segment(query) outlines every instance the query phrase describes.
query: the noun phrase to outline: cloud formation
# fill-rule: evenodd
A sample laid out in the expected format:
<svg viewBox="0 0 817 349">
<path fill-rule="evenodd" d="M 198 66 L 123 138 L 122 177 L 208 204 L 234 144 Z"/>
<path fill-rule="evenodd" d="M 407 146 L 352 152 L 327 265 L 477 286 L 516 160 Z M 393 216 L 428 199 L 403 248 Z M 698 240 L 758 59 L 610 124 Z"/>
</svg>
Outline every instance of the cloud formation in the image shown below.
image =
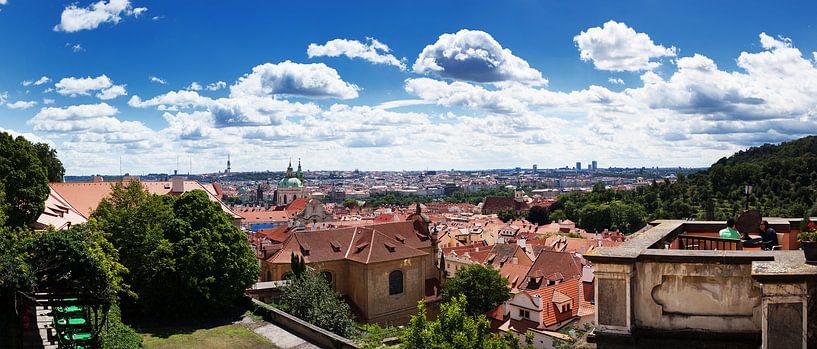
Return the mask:
<svg viewBox="0 0 817 349">
<path fill-rule="evenodd" d="M 322 45 L 313 43 L 308 46 L 307 54 L 309 58 L 328 56 L 326 57 L 334 57 L 345 56 L 352 59 L 359 58 L 375 64 L 384 64 L 397 67 L 401 70 L 406 70 L 406 66 L 404 62 L 393 55 L 390 48 L 385 44 L 373 38 L 367 38 L 365 43 L 356 40 L 340 39 L 331 40 Z"/>
<path fill-rule="evenodd" d="M 76 97 L 81 95 L 86 96 L 95 91 L 99 91 L 96 95 L 97 99 L 108 100 L 121 96 L 128 95 L 124 85 L 114 85 L 111 79 L 104 74 L 95 78 L 89 77 L 80 78 L 70 77 L 64 78 L 55 84 L 56 92 L 64 96 Z"/>
<path fill-rule="evenodd" d="M 250 96 L 271 96 L 275 95 L 312 98 L 329 98 L 348 99 L 357 98 L 359 89 L 356 85 L 343 81 L 336 70 L 322 63 L 303 64 L 287 61 L 276 64 L 267 63 L 254 67 L 251 73 L 245 75 L 229 88 L 233 97 Z"/>
<path fill-rule="evenodd" d="M 433 164 L 462 168 L 485 168 L 540 163 L 543 150 L 551 155 L 547 163 L 567 164 L 578 159 L 615 159 L 615 165 L 705 165 L 737 149 L 761 143 L 786 140 L 814 133 L 817 126 L 817 69 L 811 52 L 802 53 L 790 39 L 760 33 L 758 49 L 736 55 L 737 68 L 726 70 L 701 53 L 678 57 L 659 74 L 649 69 L 640 72 L 640 81 L 601 77 L 596 85 L 561 91 L 534 84 L 506 79 L 489 82 L 450 78 L 434 72 L 402 81 L 406 96 L 385 96 L 385 101 L 356 101 L 347 104 L 330 100 L 356 98 L 361 91 L 325 64 L 269 63 L 259 65 L 233 83 L 227 96 L 215 97 L 204 92 L 228 87 L 228 82 L 198 83 L 200 91 L 180 88 L 149 97 L 132 96 L 127 105 L 160 115 L 166 124 L 157 126 L 124 119 L 130 114 L 106 103 L 42 108 L 28 123 L 36 133 L 56 142 L 73 173 L 98 172 L 117 164 L 105 162 L 109 153 L 134 154 L 134 165 L 149 171 L 171 168 L 178 153 L 195 157 L 203 171 L 222 167 L 222 160 L 211 155 L 232 152 L 233 162 L 254 170 L 280 168 L 288 155 L 301 154 L 321 168 L 346 168 L 363 165 L 367 169 L 417 169 Z M 65 96 L 99 94 L 116 85 L 104 75 L 94 78 L 66 78 L 55 84 Z M 492 151 L 484 152 L 487 143 Z"/>
<path fill-rule="evenodd" d="M 157 83 L 162 85 L 166 85 L 167 83 L 167 81 L 166 80 L 156 76 L 150 76 L 149 79 L 150 82 Z"/>
<path fill-rule="evenodd" d="M 53 29 L 54 31 L 70 33 L 86 30 L 90 30 L 98 28 L 101 24 L 106 23 L 118 24 L 124 16 L 138 17 L 148 10 L 144 7 L 133 7 L 130 0 L 103 0 L 92 4 L 87 7 L 79 7 L 75 4 L 71 4 L 64 9 L 61 15 L 61 21 Z"/>
<path fill-rule="evenodd" d="M 22 101 L 18 101 L 11 103 L 7 103 L 6 106 L 11 109 L 27 109 L 36 106 L 37 102 L 35 101 L 24 101 L 20 100 Z"/>
<path fill-rule="evenodd" d="M 491 83 L 495 84 L 516 83 L 532 86 L 539 86 L 546 85 L 547 81 L 538 70 L 534 69 L 524 60 L 512 54 L 511 50 L 504 48 L 489 34 L 483 31 L 463 29 L 453 34 L 442 34 L 435 43 L 425 47 L 416 60 L 413 66 L 414 73 L 423 74 L 433 74 L 443 78 L 481 83 Z"/>
<path fill-rule="evenodd" d="M 646 33 L 639 33 L 625 24 L 610 20 L 601 27 L 593 27 L 576 35 L 573 39 L 580 52 L 580 56 L 583 61 L 592 61 L 596 69 L 612 71 L 640 71 L 656 69 L 661 64 L 654 59 L 665 57 L 675 57 L 678 50 L 674 47 L 667 48 L 656 44 Z"/>
</svg>

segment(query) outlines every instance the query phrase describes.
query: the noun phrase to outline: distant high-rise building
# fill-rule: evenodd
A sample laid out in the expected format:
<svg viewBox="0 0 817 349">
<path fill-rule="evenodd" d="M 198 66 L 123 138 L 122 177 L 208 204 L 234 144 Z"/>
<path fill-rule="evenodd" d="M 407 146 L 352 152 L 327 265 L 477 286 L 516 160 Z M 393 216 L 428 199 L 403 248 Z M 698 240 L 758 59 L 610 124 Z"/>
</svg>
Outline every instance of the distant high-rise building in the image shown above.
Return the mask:
<svg viewBox="0 0 817 349">
<path fill-rule="evenodd" d="M 230 154 L 228 153 L 227 165 L 225 173 L 229 174 L 231 171 L 231 167 Z"/>
<path fill-rule="evenodd" d="M 593 160 L 591 164 L 591 170 L 596 171 L 598 168 L 598 164 L 596 160 Z"/>
<path fill-rule="evenodd" d="M 577 171 L 581 171 L 582 167 L 580 166 L 582 166 L 581 162 L 576 162 L 576 166 L 575 167 Z"/>
<path fill-rule="evenodd" d="M 533 164 L 532 167 L 532 171 L 535 175 L 537 173 L 538 167 L 537 169 L 537 164 Z"/>
</svg>

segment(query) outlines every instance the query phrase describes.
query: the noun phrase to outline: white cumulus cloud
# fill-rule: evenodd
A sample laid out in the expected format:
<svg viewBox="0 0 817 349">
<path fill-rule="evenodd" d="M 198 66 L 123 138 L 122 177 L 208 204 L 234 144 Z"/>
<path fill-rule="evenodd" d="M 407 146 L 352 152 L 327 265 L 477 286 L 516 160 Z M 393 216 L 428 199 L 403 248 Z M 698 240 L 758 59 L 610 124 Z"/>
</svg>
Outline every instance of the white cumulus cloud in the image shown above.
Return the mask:
<svg viewBox="0 0 817 349">
<path fill-rule="evenodd" d="M 15 101 L 17 102 L 7 103 L 6 106 L 11 109 L 27 109 L 36 106 L 37 102 L 35 101 Z"/>
<path fill-rule="evenodd" d="M 322 45 L 313 43 L 308 46 L 307 53 L 309 58 L 325 56 L 334 57 L 345 56 L 349 58 L 359 58 L 375 64 L 385 64 L 397 67 L 401 70 L 406 70 L 406 66 L 404 62 L 393 55 L 390 48 L 385 44 L 373 38 L 367 38 L 367 42 L 365 43 L 356 40 L 340 39 L 331 40 Z"/>
<path fill-rule="evenodd" d="M 211 83 L 206 86 L 206 90 L 211 91 L 217 91 L 226 88 L 227 84 L 223 81 L 216 81 L 218 82 Z"/>
<path fill-rule="evenodd" d="M 162 85 L 166 85 L 167 83 L 167 81 L 166 80 L 156 76 L 149 76 L 149 81 L 152 82 L 157 83 Z"/>
<path fill-rule="evenodd" d="M 144 7 L 138 7 L 134 8 L 129 0 L 103 0 L 92 4 L 87 7 L 80 7 L 76 4 L 72 4 L 68 6 L 62 11 L 60 23 L 53 27 L 54 31 L 59 31 L 71 33 L 83 30 L 90 30 L 98 28 L 102 23 L 111 23 L 116 24 L 120 22 L 123 16 L 129 16 L 138 17 L 148 9 Z"/>
<path fill-rule="evenodd" d="M 481 31 L 464 29 L 452 34 L 442 34 L 434 44 L 426 46 L 416 60 L 413 66 L 414 73 L 422 74 L 431 73 L 444 78 L 482 83 L 492 83 L 496 84 L 517 83 L 532 86 L 546 85 L 548 81 L 542 75 L 539 71 L 533 68 L 524 60 L 516 56 L 508 49 L 503 47 L 488 33 Z"/>
<path fill-rule="evenodd" d="M 201 91 L 203 88 L 201 84 L 197 82 L 193 81 L 187 88 L 188 90 L 197 91 Z"/>
<path fill-rule="evenodd" d="M 96 95 L 99 99 L 108 100 L 124 95 L 128 95 L 124 85 L 114 85 L 112 80 L 105 75 L 96 77 L 88 77 L 80 78 L 70 77 L 64 78 L 55 84 L 56 92 L 62 95 L 74 97 L 81 95 L 86 96 L 95 91 L 100 91 Z"/>
<path fill-rule="evenodd" d="M 676 56 L 677 51 L 675 47 L 668 48 L 655 44 L 651 38 L 645 33 L 639 33 L 625 24 L 610 20 L 601 27 L 594 27 L 582 32 L 573 39 L 579 50 L 581 59 L 585 61 L 592 61 L 596 69 L 612 71 L 636 71 L 651 70 L 660 66 L 660 62 L 653 60 L 657 58 Z"/>
<path fill-rule="evenodd" d="M 231 96 L 235 97 L 246 96 L 269 96 L 273 95 L 292 96 L 311 98 L 329 98 L 350 99 L 358 97 L 358 87 L 353 84 L 343 81 L 336 70 L 322 63 L 302 64 L 286 61 L 277 64 L 267 63 L 254 67 L 252 72 L 240 78 L 237 83 L 230 87 Z"/>
</svg>

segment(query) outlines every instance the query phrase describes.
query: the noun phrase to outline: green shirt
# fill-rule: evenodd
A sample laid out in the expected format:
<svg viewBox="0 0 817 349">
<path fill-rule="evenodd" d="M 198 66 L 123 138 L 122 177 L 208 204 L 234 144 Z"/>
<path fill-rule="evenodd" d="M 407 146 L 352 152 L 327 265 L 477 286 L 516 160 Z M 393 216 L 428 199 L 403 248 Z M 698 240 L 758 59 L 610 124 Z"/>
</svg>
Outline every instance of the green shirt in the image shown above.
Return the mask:
<svg viewBox="0 0 817 349">
<path fill-rule="evenodd" d="M 733 239 L 740 239 L 740 233 L 736 230 L 730 227 L 728 227 L 723 229 L 719 231 L 720 238 Z"/>
</svg>

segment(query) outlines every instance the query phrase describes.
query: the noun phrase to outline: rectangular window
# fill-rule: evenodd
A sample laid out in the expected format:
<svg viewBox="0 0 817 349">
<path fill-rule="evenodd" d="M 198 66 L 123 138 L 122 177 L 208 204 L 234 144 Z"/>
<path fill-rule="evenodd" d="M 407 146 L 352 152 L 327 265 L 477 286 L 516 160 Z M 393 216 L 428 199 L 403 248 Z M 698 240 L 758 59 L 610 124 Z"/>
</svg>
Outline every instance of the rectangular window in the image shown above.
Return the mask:
<svg viewBox="0 0 817 349">
<path fill-rule="evenodd" d="M 519 316 L 526 319 L 530 318 L 530 314 L 528 310 L 519 309 Z"/>
</svg>

